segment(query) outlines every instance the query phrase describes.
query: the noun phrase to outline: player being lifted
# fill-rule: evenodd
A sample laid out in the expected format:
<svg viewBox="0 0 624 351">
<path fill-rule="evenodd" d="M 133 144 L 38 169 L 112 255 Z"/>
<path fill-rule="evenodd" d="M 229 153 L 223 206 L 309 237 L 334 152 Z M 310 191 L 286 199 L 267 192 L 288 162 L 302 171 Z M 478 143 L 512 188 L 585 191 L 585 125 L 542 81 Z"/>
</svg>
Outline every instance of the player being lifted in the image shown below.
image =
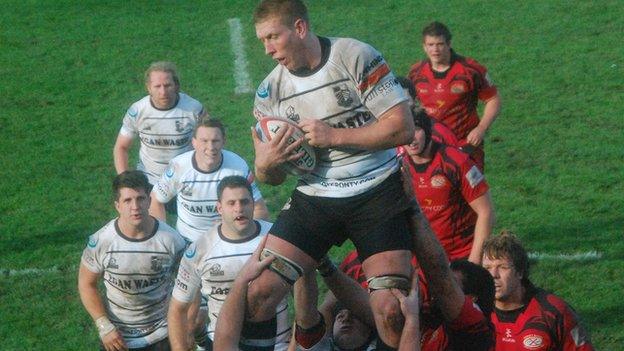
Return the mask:
<svg viewBox="0 0 624 351">
<path fill-rule="evenodd" d="M 412 214 L 409 200 L 403 191 L 398 162 L 393 147 L 410 142 L 414 129 L 406 96 L 380 53 L 367 44 L 348 38 L 330 38 L 317 36 L 311 30 L 305 5 L 299 0 L 265 0 L 258 5 L 254 14 L 256 33 L 266 53 L 279 64 L 261 84 L 256 95 L 254 113 L 257 119 L 268 117 L 285 117 L 297 122 L 305 134 L 308 143 L 317 148 L 318 163 L 315 170 L 300 177 L 296 188 L 271 229 L 263 255 L 276 257 L 269 270 L 265 271 L 249 286 L 247 319 L 257 324 L 268 323 L 275 312 L 275 307 L 301 275 L 314 269 L 330 247 L 351 239 L 359 250 L 371 290 L 370 299 L 382 345 L 397 348 L 403 321 L 398 300 L 390 293 L 391 286 L 409 290 L 411 273 L 410 261 L 412 244 L 408 220 Z M 294 127 L 290 126 L 281 130 L 271 141 L 263 144 L 253 130 L 256 176 L 260 181 L 275 185 L 281 184 L 287 176 L 279 166 L 302 155 L 291 154 L 303 139 L 287 146 L 284 140 L 290 136 Z"/>
</svg>

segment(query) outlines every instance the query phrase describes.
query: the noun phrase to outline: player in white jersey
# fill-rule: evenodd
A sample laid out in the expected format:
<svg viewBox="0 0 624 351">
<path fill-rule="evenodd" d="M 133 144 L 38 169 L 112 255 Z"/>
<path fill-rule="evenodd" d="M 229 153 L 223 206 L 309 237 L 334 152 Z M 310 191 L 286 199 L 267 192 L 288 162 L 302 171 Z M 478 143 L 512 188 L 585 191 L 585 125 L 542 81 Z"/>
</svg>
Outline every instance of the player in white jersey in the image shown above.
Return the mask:
<svg viewBox="0 0 624 351">
<path fill-rule="evenodd" d="M 78 278 L 78 286 L 81 300 L 86 310 L 94 320 L 100 336 L 103 349 L 110 350 L 140 349 L 145 350 L 168 350 L 166 313 L 177 265 L 185 247 L 185 241 L 176 231 L 165 223 L 148 215 L 150 185 L 145 175 L 139 171 L 126 171 L 117 176 L 113 183 L 113 191 L 116 197 L 115 204 L 119 217 L 111 221 L 90 237 L 87 246 L 83 251 Z M 100 296 L 97 288 L 99 280 L 103 280 L 106 293 L 104 297 Z"/>
<path fill-rule="evenodd" d="M 186 338 L 189 332 L 186 318 L 189 307 L 199 291 L 207 299 L 210 319 L 208 330 L 210 339 L 212 339 L 221 308 L 235 278 L 244 264 L 256 249 L 271 227 L 271 223 L 253 219 L 254 201 L 252 195 L 252 189 L 246 178 L 239 176 L 227 176 L 219 183 L 217 209 L 223 220 L 221 224 L 213 228 L 209 234 L 201 236 L 198 240 L 190 245 L 181 261 L 169 310 L 169 322 L 170 338 L 173 350 L 188 350 Z M 274 312 L 273 324 L 262 330 L 257 329 L 253 335 L 243 335 L 243 344 L 249 347 L 261 346 L 272 347 L 276 350 L 287 350 L 290 333 L 286 300 L 284 298 Z"/>
<path fill-rule="evenodd" d="M 146 87 L 149 95 L 136 102 L 127 110 L 113 150 L 114 164 L 118 174 L 129 169 L 128 160 L 130 149 L 136 136 L 140 138 L 139 160 L 137 169 L 146 173 L 151 184 L 155 184 L 163 173 L 169 161 L 174 157 L 191 149 L 191 135 L 195 125 L 206 113 L 201 103 L 180 91 L 179 79 L 174 64 L 170 62 L 154 62 L 145 73 Z"/>
<path fill-rule="evenodd" d="M 150 213 L 161 220 L 166 220 L 165 204 L 177 196 L 177 230 L 190 242 L 194 242 L 201 236 L 209 232 L 214 225 L 220 221 L 220 216 L 217 210 L 217 186 L 224 177 L 232 175 L 239 175 L 245 177 L 253 189 L 253 195 L 255 203 L 254 212 L 254 218 L 268 218 L 268 210 L 260 192 L 254 180 L 254 176 L 244 160 L 233 152 L 223 149 L 226 139 L 224 125 L 218 119 L 204 119 L 194 128 L 192 142 L 194 150 L 178 156 L 171 160 L 167 169 L 153 189 Z"/>
<path fill-rule="evenodd" d="M 276 261 L 249 287 L 247 319 L 256 322 L 267 320 L 275 305 L 303 273 L 313 270 L 332 245 L 340 245 L 347 239 L 352 240 L 357 248 L 366 252 L 363 267 L 367 276 L 371 277 L 371 302 L 382 345 L 398 346 L 403 321 L 398 300 L 388 290 L 395 286 L 409 291 L 411 274 L 410 257 L 411 244 L 410 221 L 413 210 L 403 189 L 393 147 L 409 142 L 414 131 L 407 97 L 381 54 L 367 44 L 349 38 L 322 38 L 311 32 L 305 5 L 299 0 L 263 0 L 254 13 L 256 34 L 265 47 L 265 53 L 276 60 L 278 65 L 261 84 L 256 95 L 254 114 L 258 120 L 268 116 L 287 118 L 297 122 L 310 146 L 316 147 L 320 162 L 315 170 L 299 178 L 298 185 L 271 230 L 263 256 L 276 256 Z M 290 137 L 294 127 L 283 128 L 270 142 L 262 143 L 254 130 L 255 164 L 257 180 L 275 185 L 281 184 L 286 176 L 279 166 L 302 155 L 292 153 L 302 140 L 289 144 L 283 141 Z"/>
</svg>

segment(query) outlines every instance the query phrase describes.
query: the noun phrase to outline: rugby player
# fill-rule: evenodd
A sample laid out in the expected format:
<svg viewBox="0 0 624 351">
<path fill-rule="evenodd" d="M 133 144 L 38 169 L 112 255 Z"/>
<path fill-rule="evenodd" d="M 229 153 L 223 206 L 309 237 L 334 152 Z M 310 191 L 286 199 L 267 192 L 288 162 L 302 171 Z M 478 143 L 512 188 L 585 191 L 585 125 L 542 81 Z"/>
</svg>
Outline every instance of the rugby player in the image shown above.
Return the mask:
<svg viewBox="0 0 624 351">
<path fill-rule="evenodd" d="M 94 321 L 101 340 L 101 348 L 107 350 L 169 350 L 166 315 L 168 303 L 178 262 L 185 248 L 185 241 L 176 231 L 165 223 L 148 215 L 150 199 L 149 195 L 151 186 L 143 173 L 139 171 L 125 171 L 118 175 L 113 182 L 113 192 L 115 196 L 115 207 L 119 215 L 90 237 L 87 245 L 83 252 L 78 277 L 78 288 L 81 300 L 85 308 Z M 97 285 L 100 280 L 104 281 L 105 297 L 100 296 Z"/>
<path fill-rule="evenodd" d="M 402 157 L 404 171 L 409 174 L 406 178 L 411 179 L 411 186 L 423 212 L 451 261 L 466 258 L 473 263 L 480 264 L 481 260 L 483 243 L 490 236 L 494 221 L 494 211 L 488 185 L 481 170 L 467 154 L 455 148 L 433 140 L 431 120 L 422 109 L 412 110 L 416 130 L 413 141 L 409 144 L 399 147 L 399 153 Z"/>
<path fill-rule="evenodd" d="M 225 129 L 221 121 L 217 119 L 203 118 L 194 128 L 192 134 L 192 143 L 194 150 L 185 153 L 174 158 L 153 189 L 150 213 L 157 218 L 165 220 L 166 216 L 165 207 L 166 203 L 177 197 L 178 214 L 176 228 L 189 242 L 193 242 L 208 232 L 220 221 L 221 217 L 217 210 L 217 187 L 220 181 L 227 176 L 238 175 L 245 177 L 250 185 L 254 199 L 254 218 L 269 218 L 268 210 L 260 192 L 254 180 L 254 176 L 244 159 L 233 152 L 223 149 L 226 141 Z"/>
<path fill-rule="evenodd" d="M 150 183 L 154 186 L 172 158 L 191 149 L 191 136 L 193 129 L 199 118 L 207 115 L 201 103 L 180 91 L 180 84 L 176 68 L 173 63 L 161 61 L 152 63 L 145 73 L 145 85 L 149 94 L 140 100 L 132 104 L 124 116 L 122 125 L 113 149 L 113 154 L 115 169 L 118 174 L 129 169 L 128 161 L 130 149 L 136 136 L 140 138 L 139 161 L 136 168 L 146 174 Z"/>
<path fill-rule="evenodd" d="M 417 98 L 430 116 L 442 122 L 450 128 L 458 138 L 463 148 L 470 153 L 477 164 L 483 169 L 484 163 L 483 140 L 486 133 L 500 112 L 501 102 L 497 89 L 490 78 L 486 68 L 473 59 L 461 56 L 454 52 L 451 46 L 451 33 L 445 25 L 439 22 L 432 22 L 422 30 L 422 43 L 427 59 L 416 63 L 411 68 L 408 76 L 415 86 Z M 479 118 L 477 111 L 478 100 L 484 101 L 483 115 Z"/>
<path fill-rule="evenodd" d="M 495 281 L 495 310 L 491 315 L 491 319 L 496 329 L 496 351 L 522 350 L 567 351 L 585 351 L 594 350 L 588 334 L 580 323 L 576 312 L 561 298 L 534 286 L 529 278 L 529 265 L 528 256 L 520 241 L 513 233 L 504 232 L 485 241 L 483 256 L 483 267 L 489 271 Z"/>
<path fill-rule="evenodd" d="M 288 118 L 298 123 L 309 145 L 316 147 L 318 162 L 315 170 L 300 177 L 296 188 L 271 229 L 263 256 L 276 257 L 270 268 L 249 286 L 247 317 L 251 321 L 259 324 L 270 321 L 278 303 L 301 275 L 314 269 L 330 247 L 351 238 L 361 254 L 364 270 L 371 280 L 371 302 L 382 346 L 397 347 L 403 320 L 398 302 L 389 291 L 389 287 L 400 287 L 406 291 L 410 288 L 411 235 L 408 224 L 414 210 L 402 188 L 398 163 L 394 147 L 409 142 L 414 131 L 406 96 L 380 53 L 370 46 L 354 39 L 319 37 L 312 32 L 305 5 L 299 0 L 265 0 L 258 5 L 254 14 L 256 34 L 264 46 L 266 53 L 278 63 L 277 67 L 264 79 L 256 93 L 254 115 L 259 120 L 266 117 Z M 287 141 L 295 127 L 290 126 L 280 130 L 270 142 L 262 143 L 253 129 L 256 177 L 261 181 L 275 186 L 284 182 L 286 174 L 281 167 L 285 162 L 295 160 L 302 155 L 292 153 L 304 139 L 288 145 Z"/>
<path fill-rule="evenodd" d="M 254 204 L 253 191 L 246 178 L 241 176 L 227 176 L 220 180 L 217 191 L 217 209 L 222 219 L 221 224 L 212 228 L 208 235 L 203 235 L 189 247 L 181 261 L 169 309 L 169 331 L 172 350 L 189 350 L 187 336 L 191 329 L 187 322 L 187 314 L 194 299 L 201 290 L 201 295 L 208 300 L 209 323 L 208 334 L 210 340 L 214 340 L 214 332 L 223 302 L 230 291 L 235 277 L 266 235 L 272 223 L 253 219 Z M 290 326 L 288 322 L 287 301 L 283 300 L 274 313 L 273 329 L 256 330 L 256 335 L 244 335 L 244 347 L 251 348 L 258 346 L 270 347 L 274 350 L 286 350 L 290 336 Z M 212 349 L 211 345 L 205 345 L 205 349 Z"/>
</svg>

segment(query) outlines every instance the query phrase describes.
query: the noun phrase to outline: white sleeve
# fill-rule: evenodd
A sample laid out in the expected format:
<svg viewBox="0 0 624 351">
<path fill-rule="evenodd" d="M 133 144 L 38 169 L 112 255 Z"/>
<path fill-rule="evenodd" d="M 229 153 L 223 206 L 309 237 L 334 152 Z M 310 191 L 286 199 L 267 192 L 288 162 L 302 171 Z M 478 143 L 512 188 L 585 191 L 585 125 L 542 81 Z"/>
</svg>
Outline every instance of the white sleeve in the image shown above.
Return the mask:
<svg viewBox="0 0 624 351">
<path fill-rule="evenodd" d="M 407 96 L 400 85 L 381 53 L 368 44 L 356 41 L 350 41 L 345 49 L 354 54 L 346 56 L 344 63 L 351 74 L 354 78 L 360 98 L 375 117 L 378 117 L 392 107 L 399 103 L 407 100 Z"/>
<path fill-rule="evenodd" d="M 89 237 L 87 245 L 83 251 L 81 261 L 88 270 L 94 273 L 98 274 L 102 272 L 103 268 L 100 260 L 99 249 L 101 246 L 99 240 L 99 233 L 95 233 Z"/>
<path fill-rule="evenodd" d="M 274 105 L 273 101 L 277 98 L 275 90 L 273 86 L 271 77 L 273 76 L 273 71 L 259 86 L 256 92 L 255 97 L 253 112 L 254 116 L 258 121 L 268 116 L 278 116 L 276 111 L 272 110 Z"/>
<path fill-rule="evenodd" d="M 167 168 L 160 178 L 157 183 L 154 187 L 153 192 L 157 200 L 161 203 L 167 203 L 177 195 L 181 186 L 179 181 L 181 176 L 182 170 L 179 164 L 171 160 Z"/>
<path fill-rule="evenodd" d="M 134 138 L 138 133 L 137 123 L 138 113 L 138 109 L 135 103 L 129 108 L 123 118 L 122 125 L 119 134 L 129 137 Z"/>
<path fill-rule="evenodd" d="M 187 249 L 180 262 L 178 272 L 173 290 L 172 295 L 176 300 L 187 303 L 193 301 L 195 294 L 201 287 L 201 278 L 197 269 L 197 248 L 195 243 L 192 243 Z"/>
</svg>

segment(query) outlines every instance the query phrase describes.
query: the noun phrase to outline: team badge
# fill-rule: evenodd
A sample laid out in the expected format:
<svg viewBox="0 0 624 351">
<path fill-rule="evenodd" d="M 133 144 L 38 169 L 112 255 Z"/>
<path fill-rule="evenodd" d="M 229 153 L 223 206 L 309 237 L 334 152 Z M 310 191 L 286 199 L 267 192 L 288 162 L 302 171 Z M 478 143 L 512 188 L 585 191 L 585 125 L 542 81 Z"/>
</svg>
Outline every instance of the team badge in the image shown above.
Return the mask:
<svg viewBox="0 0 624 351">
<path fill-rule="evenodd" d="M 168 166 L 165 172 L 165 176 L 169 178 L 173 177 L 174 173 L 174 168 L 173 166 L 169 166 L 169 168 Z"/>
<path fill-rule="evenodd" d="M 210 276 L 223 276 L 224 274 L 224 272 L 221 267 L 218 263 L 213 265 L 209 268 L 209 272 Z"/>
<path fill-rule="evenodd" d="M 163 269 L 163 263 L 166 259 L 163 257 L 155 256 L 151 256 L 151 269 L 156 272 L 161 272 Z"/>
<path fill-rule="evenodd" d="M 291 198 L 288 198 L 287 202 L 285 204 L 282 209 L 284 211 L 289 210 L 291 206 Z"/>
<path fill-rule="evenodd" d="M 188 183 L 185 183 L 179 193 L 187 197 L 191 197 L 193 192 L 192 191 L 192 185 Z"/>
<path fill-rule="evenodd" d="M 185 252 L 185 257 L 190 258 L 194 257 L 194 256 L 196 252 L 196 245 L 192 244 L 187 248 L 187 249 Z"/>
<path fill-rule="evenodd" d="M 293 106 L 289 106 L 286 110 L 286 114 L 287 118 L 295 122 L 299 122 L 300 118 L 300 116 L 296 113 L 294 108 Z"/>
<path fill-rule="evenodd" d="M 529 334 L 524 337 L 522 342 L 524 347 L 531 350 L 536 350 L 541 348 L 544 344 L 542 336 L 534 334 Z"/>
<path fill-rule="evenodd" d="M 263 99 L 267 98 L 270 94 L 270 84 L 263 81 L 257 90 L 256 94 L 259 98 Z"/>
<path fill-rule="evenodd" d="M 118 269 L 119 267 L 117 263 L 115 258 L 111 257 L 106 267 L 108 269 Z"/>
<path fill-rule="evenodd" d="M 353 98 L 352 98 L 349 90 L 344 85 L 342 86 L 338 87 L 333 87 L 334 94 L 337 99 L 338 106 L 345 107 L 345 108 L 351 106 L 353 102 Z"/>
<path fill-rule="evenodd" d="M 443 187 L 446 183 L 446 180 L 444 176 L 440 175 L 436 175 L 432 177 L 430 181 L 432 187 L 437 188 Z"/>
<path fill-rule="evenodd" d="M 132 118 L 136 118 L 138 114 L 138 110 L 133 106 L 132 106 L 127 110 L 127 114 Z"/>
<path fill-rule="evenodd" d="M 450 89 L 451 92 L 455 94 L 461 94 L 465 92 L 466 90 L 466 89 L 463 84 L 459 83 L 455 84 L 453 84 Z"/>
<path fill-rule="evenodd" d="M 90 236 L 87 245 L 91 248 L 95 248 L 99 240 L 99 237 L 97 237 L 94 235 L 95 236 Z"/>
<path fill-rule="evenodd" d="M 484 179 L 484 175 L 482 173 L 476 165 L 475 165 L 471 167 L 471 168 L 466 174 L 465 176 L 471 187 L 472 188 L 473 188 L 477 185 Z"/>
<path fill-rule="evenodd" d="M 176 121 L 175 124 L 175 130 L 180 133 L 185 132 L 188 124 L 184 123 L 182 122 L 184 121 Z"/>
</svg>

